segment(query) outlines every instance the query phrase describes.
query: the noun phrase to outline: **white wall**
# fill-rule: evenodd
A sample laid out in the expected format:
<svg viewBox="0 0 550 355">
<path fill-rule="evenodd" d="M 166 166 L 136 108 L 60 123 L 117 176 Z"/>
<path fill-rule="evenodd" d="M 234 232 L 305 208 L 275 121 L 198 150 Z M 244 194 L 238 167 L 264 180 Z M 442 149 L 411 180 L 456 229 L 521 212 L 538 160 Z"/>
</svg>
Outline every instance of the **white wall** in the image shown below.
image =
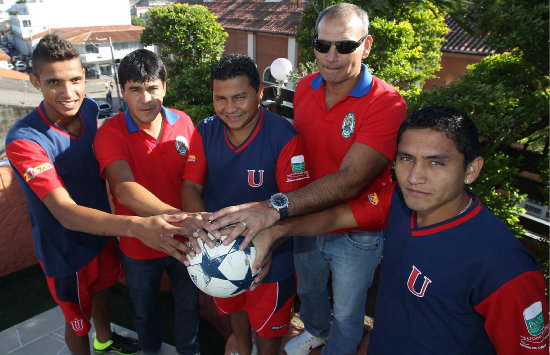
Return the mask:
<svg viewBox="0 0 550 355">
<path fill-rule="evenodd" d="M 9 17 L 8 10 L 15 4 L 17 0 L 4 0 L 0 1 L 0 19 L 9 19 Z"/>
<path fill-rule="evenodd" d="M 99 26 L 122 25 L 127 25 L 131 24 L 129 0 L 42 0 L 42 2 L 23 4 L 28 8 L 28 13 L 32 26 L 41 26 L 53 28 Z"/>
</svg>

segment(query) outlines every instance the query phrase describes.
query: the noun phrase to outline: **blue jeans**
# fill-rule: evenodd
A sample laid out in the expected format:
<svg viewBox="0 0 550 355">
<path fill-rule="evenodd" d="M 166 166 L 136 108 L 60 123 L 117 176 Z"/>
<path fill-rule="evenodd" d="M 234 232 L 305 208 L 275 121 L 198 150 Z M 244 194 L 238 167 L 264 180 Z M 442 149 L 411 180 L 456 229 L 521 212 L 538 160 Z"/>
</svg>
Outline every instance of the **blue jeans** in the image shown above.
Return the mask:
<svg viewBox="0 0 550 355">
<path fill-rule="evenodd" d="M 134 259 L 122 254 L 122 258 L 125 275 L 133 306 L 133 318 L 138 336 L 139 345 L 144 353 L 155 353 L 160 350 L 162 343 L 162 334 L 160 292 L 161 277 L 164 271 L 168 273 L 175 306 L 174 323 L 174 335 L 176 350 L 181 355 L 197 354 L 199 345 L 197 336 L 200 317 L 200 311 L 198 295 L 198 290 L 191 280 L 184 264 L 171 257 L 143 260 Z"/>
<path fill-rule="evenodd" d="M 307 331 L 318 337 L 328 337 L 328 343 L 324 348 L 322 354 L 339 355 L 356 354 L 357 347 L 362 338 L 364 327 L 365 306 L 367 297 L 367 292 L 372 283 L 375 270 L 380 261 L 384 242 L 383 231 L 370 232 L 356 231 L 351 231 L 343 234 L 326 234 L 315 237 L 294 237 L 294 252 L 295 264 L 298 280 L 298 293 L 301 302 L 300 315 Z M 333 321 L 331 327 L 331 315 L 327 285 L 330 273 L 332 273 L 333 313 Z"/>
</svg>

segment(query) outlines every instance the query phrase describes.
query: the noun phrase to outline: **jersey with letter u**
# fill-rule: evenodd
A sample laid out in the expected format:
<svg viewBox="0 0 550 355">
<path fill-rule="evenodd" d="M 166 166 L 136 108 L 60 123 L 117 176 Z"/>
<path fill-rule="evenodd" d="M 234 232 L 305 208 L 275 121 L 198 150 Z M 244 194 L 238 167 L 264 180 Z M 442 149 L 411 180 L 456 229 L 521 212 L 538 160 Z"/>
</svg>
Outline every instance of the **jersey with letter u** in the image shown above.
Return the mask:
<svg viewBox="0 0 550 355">
<path fill-rule="evenodd" d="M 285 120 L 266 110 L 262 110 L 262 114 L 250 137 L 239 147 L 233 146 L 226 137 L 223 121 L 216 116 L 204 120 L 196 126 L 202 137 L 204 153 L 208 164 L 208 171 L 204 185 L 204 198 L 206 211 L 215 211 L 224 207 L 254 201 L 259 201 L 267 199 L 274 193 L 278 192 L 277 170 L 277 162 L 281 153 L 288 142 L 294 138 L 297 134 L 293 127 Z"/>
</svg>

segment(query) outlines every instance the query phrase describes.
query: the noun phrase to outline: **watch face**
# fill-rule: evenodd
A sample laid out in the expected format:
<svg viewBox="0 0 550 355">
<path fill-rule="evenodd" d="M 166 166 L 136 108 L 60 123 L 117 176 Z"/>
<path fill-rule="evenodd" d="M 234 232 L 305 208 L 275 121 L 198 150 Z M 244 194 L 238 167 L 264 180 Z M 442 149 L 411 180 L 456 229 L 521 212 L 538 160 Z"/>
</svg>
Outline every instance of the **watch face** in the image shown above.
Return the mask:
<svg viewBox="0 0 550 355">
<path fill-rule="evenodd" d="M 287 196 L 281 193 L 276 193 L 278 194 L 273 195 L 271 200 L 272 204 L 276 207 L 284 207 L 288 204 L 288 200 Z"/>
</svg>

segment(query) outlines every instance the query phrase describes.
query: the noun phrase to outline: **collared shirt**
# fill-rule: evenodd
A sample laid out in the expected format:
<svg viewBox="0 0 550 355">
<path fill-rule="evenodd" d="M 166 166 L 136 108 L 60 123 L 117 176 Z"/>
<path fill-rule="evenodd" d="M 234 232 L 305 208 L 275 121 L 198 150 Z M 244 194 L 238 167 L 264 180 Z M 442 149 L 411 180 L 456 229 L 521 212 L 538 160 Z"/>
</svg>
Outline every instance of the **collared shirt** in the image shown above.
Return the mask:
<svg viewBox="0 0 550 355">
<path fill-rule="evenodd" d="M 98 131 L 94 144 L 95 151 L 102 175 L 107 166 L 114 161 L 123 160 L 129 164 L 136 181 L 162 201 L 176 208 L 181 209 L 180 192 L 183 172 L 186 164 L 190 139 L 194 129 L 192 122 L 188 115 L 180 111 L 162 107 L 162 114 L 164 122 L 161 139 L 158 140 L 139 128 L 133 120 L 128 110 L 113 117 L 105 122 Z M 137 239 L 120 236 L 120 248 L 127 256 L 137 259 L 150 259 L 168 255 L 150 248 Z M 113 196 L 113 202 L 116 214 L 125 215 L 136 215 L 133 211 L 122 205 Z"/>
</svg>

